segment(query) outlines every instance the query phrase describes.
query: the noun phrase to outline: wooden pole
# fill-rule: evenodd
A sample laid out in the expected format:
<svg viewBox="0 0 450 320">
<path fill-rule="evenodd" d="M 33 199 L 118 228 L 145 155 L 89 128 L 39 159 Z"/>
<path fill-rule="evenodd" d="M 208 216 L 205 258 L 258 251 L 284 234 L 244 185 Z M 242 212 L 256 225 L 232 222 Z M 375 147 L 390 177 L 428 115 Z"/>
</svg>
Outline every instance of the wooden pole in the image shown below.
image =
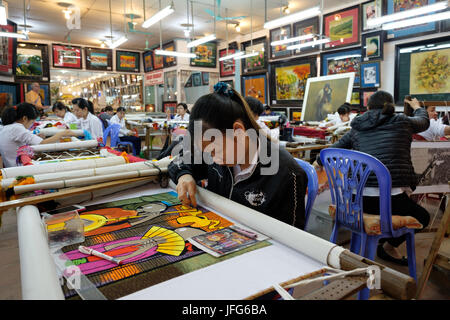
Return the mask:
<svg viewBox="0 0 450 320">
<path fill-rule="evenodd" d="M 423 293 L 426 283 L 430 275 L 432 268 L 437 256 L 438 252 L 447 229 L 450 223 L 450 206 L 447 206 L 443 217 L 432 244 L 431 249 L 425 261 L 425 265 L 422 273 L 420 278 L 418 282 L 418 288 L 417 293 L 415 298 L 419 300 Z"/>
</svg>

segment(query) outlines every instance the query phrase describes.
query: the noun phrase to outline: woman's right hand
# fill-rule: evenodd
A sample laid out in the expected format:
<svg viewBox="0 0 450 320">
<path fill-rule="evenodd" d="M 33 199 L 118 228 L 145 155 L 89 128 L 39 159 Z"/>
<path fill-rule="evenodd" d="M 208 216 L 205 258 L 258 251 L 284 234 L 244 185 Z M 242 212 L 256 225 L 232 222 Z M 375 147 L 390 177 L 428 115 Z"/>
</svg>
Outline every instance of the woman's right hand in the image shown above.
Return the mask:
<svg viewBox="0 0 450 320">
<path fill-rule="evenodd" d="M 196 184 L 195 180 L 192 175 L 188 174 L 185 174 L 178 179 L 178 182 L 176 190 L 177 191 L 179 200 L 181 201 L 184 206 L 188 206 L 197 207 L 196 198 Z"/>
<path fill-rule="evenodd" d="M 404 102 L 406 102 L 415 110 L 419 109 L 420 107 L 421 109 L 421 105 L 419 101 L 415 98 L 411 99 L 413 100 L 406 100 L 405 98 Z"/>
</svg>

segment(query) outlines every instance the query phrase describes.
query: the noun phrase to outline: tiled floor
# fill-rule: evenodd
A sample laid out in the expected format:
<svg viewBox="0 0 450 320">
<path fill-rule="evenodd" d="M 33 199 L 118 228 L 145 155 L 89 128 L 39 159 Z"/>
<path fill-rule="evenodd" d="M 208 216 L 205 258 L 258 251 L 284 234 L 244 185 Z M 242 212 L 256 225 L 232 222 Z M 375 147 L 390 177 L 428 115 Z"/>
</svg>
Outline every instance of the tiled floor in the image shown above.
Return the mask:
<svg viewBox="0 0 450 320">
<path fill-rule="evenodd" d="M 0 300 L 11 299 L 21 299 L 20 268 L 20 263 L 18 245 L 16 216 L 14 209 L 3 214 L 2 219 L 2 225 L 0 229 Z M 423 262 L 430 249 L 435 233 L 418 233 L 416 237 L 417 274 L 419 278 L 423 268 Z M 427 284 L 421 299 L 450 299 L 450 288 L 445 288 L 441 287 L 431 279 Z M 408 273 L 407 267 L 402 267 L 376 258 L 377 261 L 403 273 Z M 439 220 L 439 213 L 433 226 L 437 227 Z M 446 245 L 446 249 L 450 257 L 450 245 Z"/>
</svg>

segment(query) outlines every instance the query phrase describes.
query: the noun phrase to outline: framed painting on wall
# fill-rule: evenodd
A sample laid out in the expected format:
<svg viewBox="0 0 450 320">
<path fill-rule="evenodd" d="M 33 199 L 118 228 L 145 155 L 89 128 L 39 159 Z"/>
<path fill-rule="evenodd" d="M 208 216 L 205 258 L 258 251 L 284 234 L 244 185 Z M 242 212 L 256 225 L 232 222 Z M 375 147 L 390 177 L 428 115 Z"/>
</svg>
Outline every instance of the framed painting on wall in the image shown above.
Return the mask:
<svg viewBox="0 0 450 320">
<path fill-rule="evenodd" d="M 291 38 L 291 25 L 287 25 L 285 26 L 270 30 L 270 58 L 273 59 L 277 59 L 286 57 L 291 56 L 292 53 L 291 50 L 287 50 L 288 45 L 286 44 L 279 45 L 273 46 L 271 44 L 272 42 L 281 40 L 289 38 Z"/>
<path fill-rule="evenodd" d="M 367 107 L 369 99 L 377 90 L 376 88 L 371 89 L 369 88 L 370 89 L 365 89 L 361 91 L 361 106 L 363 107 Z"/>
<path fill-rule="evenodd" d="M 0 36 L 0 74 L 7 76 L 13 76 L 15 73 L 15 69 L 17 54 L 17 39 L 8 37 Z M 13 22 L 7 19 L 7 25 L 0 25 L 0 32 L 10 32 L 15 33 L 17 30 L 17 25 Z"/>
<path fill-rule="evenodd" d="M 191 52 L 196 54 L 196 57 L 190 59 L 190 65 L 193 66 L 201 67 L 216 68 L 217 56 L 217 42 L 209 42 L 197 46 L 193 48 L 191 48 Z"/>
<path fill-rule="evenodd" d="M 379 88 L 380 86 L 380 61 L 372 61 L 370 62 L 365 62 L 361 63 L 361 88 Z"/>
<path fill-rule="evenodd" d="M 361 4 L 361 20 L 362 32 L 367 31 L 377 28 L 375 27 L 371 27 L 367 26 L 367 21 L 371 20 L 372 19 L 381 17 L 383 13 L 382 8 L 382 1 L 384 0 L 372 0 Z"/>
<path fill-rule="evenodd" d="M 201 73 L 202 81 L 202 85 L 209 85 L 209 72 L 203 72 Z"/>
<path fill-rule="evenodd" d="M 235 72 L 235 60 L 233 59 L 228 59 L 223 61 L 219 61 L 220 73 L 220 77 L 223 77 L 234 76 Z M 219 51 L 219 59 L 222 57 L 236 53 L 236 49 L 228 49 L 228 53 L 226 49 L 222 49 L 220 50 Z"/>
<path fill-rule="evenodd" d="M 171 114 L 176 114 L 177 101 L 163 101 L 163 112 L 166 113 L 168 109 L 169 111 L 170 109 Z"/>
<path fill-rule="evenodd" d="M 41 101 L 43 106 L 47 106 L 51 105 L 51 97 L 50 88 L 49 84 L 43 83 L 39 83 L 40 88 L 39 93 L 40 98 L 41 96 Z M 24 92 L 25 94 L 32 90 L 32 82 L 28 82 L 30 83 L 23 83 L 24 88 Z"/>
<path fill-rule="evenodd" d="M 145 72 L 149 72 L 154 70 L 153 61 L 153 51 L 150 50 L 143 53 L 144 73 Z"/>
<path fill-rule="evenodd" d="M 419 100 L 446 101 L 450 100 L 450 36 L 447 37 L 431 39 L 423 41 L 397 45 L 396 50 L 395 82 L 394 97 L 397 105 L 403 105 L 404 96 L 411 95 Z M 436 75 L 431 78 L 430 74 Z"/>
<path fill-rule="evenodd" d="M 362 35 L 362 57 L 363 61 L 374 60 L 374 59 L 379 60 L 383 60 L 383 53 L 384 31 L 377 31 L 375 32 L 367 33 Z"/>
<path fill-rule="evenodd" d="M 300 122 L 302 117 L 302 108 L 296 108 L 290 107 L 289 110 L 289 121 L 291 121 Z"/>
<path fill-rule="evenodd" d="M 52 44 L 52 53 L 53 67 L 59 68 L 63 68 L 82 69 L 82 48 L 80 47 L 68 45 L 60 44 Z"/>
<path fill-rule="evenodd" d="M 302 21 L 293 24 L 293 36 L 296 37 L 302 36 L 310 34 L 320 34 L 319 25 L 319 17 L 315 17 Z M 302 54 L 306 52 L 311 52 L 316 51 L 320 49 L 320 45 L 316 46 L 312 46 L 294 50 L 293 53 L 296 54 Z M 293 43 L 294 45 L 308 42 L 313 41 L 313 39 L 305 40 Z"/>
<path fill-rule="evenodd" d="M 155 71 L 156 70 L 163 69 L 164 67 L 164 56 L 155 54 L 155 50 L 152 50 L 153 66 Z"/>
<path fill-rule="evenodd" d="M 323 31 L 325 36 L 329 37 L 331 41 L 325 44 L 323 48 L 326 50 L 359 44 L 360 42 L 360 7 L 358 5 L 352 7 L 324 15 L 323 20 Z"/>
<path fill-rule="evenodd" d="M 172 67 L 177 65 L 177 58 L 172 56 L 163 56 L 163 64 L 164 68 Z M 172 41 L 168 43 L 163 45 L 163 50 L 168 51 L 176 51 L 175 41 Z"/>
<path fill-rule="evenodd" d="M 46 44 L 30 43 L 18 43 L 17 49 L 16 68 L 16 80 L 23 81 L 28 81 L 49 82 L 49 68 L 48 45 Z"/>
<path fill-rule="evenodd" d="M 242 76 L 241 84 L 242 88 L 242 94 L 245 98 L 245 96 L 251 96 L 257 99 L 263 103 L 263 104 L 267 104 L 268 97 L 267 96 L 267 77 L 265 73 L 264 74 L 247 76 Z"/>
<path fill-rule="evenodd" d="M 316 57 L 311 57 L 309 58 L 303 58 L 295 59 L 284 62 L 271 63 L 269 66 L 270 73 L 270 90 L 271 104 L 292 104 L 299 103 L 303 100 L 306 87 L 307 79 L 311 77 L 315 77 L 317 75 L 316 62 Z"/>
<path fill-rule="evenodd" d="M 361 54 L 361 49 L 353 49 L 349 50 L 345 50 L 336 52 L 328 53 L 321 53 L 321 74 L 324 76 L 329 75 L 346 73 L 355 72 L 355 81 L 354 85 L 359 87 L 360 83 L 360 76 Z"/>
<path fill-rule="evenodd" d="M 341 74 L 318 77 L 308 79 L 305 96 L 302 107 L 302 116 L 301 121 L 321 121 L 325 119 L 328 114 L 336 112 L 339 106 L 348 101 L 351 101 L 355 73 L 348 73 L 344 74 Z"/>
<path fill-rule="evenodd" d="M 195 73 L 193 73 L 192 76 L 192 82 L 194 87 L 201 86 L 202 84 L 201 73 L 199 72 Z"/>
<path fill-rule="evenodd" d="M 284 115 L 287 119 L 289 116 L 288 107 L 272 107 L 271 105 L 271 108 L 272 112 L 282 115 Z"/>
<path fill-rule="evenodd" d="M 138 52 L 123 51 L 117 50 L 116 53 L 116 71 L 131 72 L 140 72 L 140 53 Z"/>
<path fill-rule="evenodd" d="M 358 110 L 361 105 L 361 91 L 358 89 L 353 89 L 353 90 L 350 102 L 349 102 L 352 106 L 357 108 Z"/>
<path fill-rule="evenodd" d="M 85 48 L 85 65 L 87 70 L 106 71 L 112 71 L 112 50 L 108 49 L 96 48 Z"/>
<path fill-rule="evenodd" d="M 241 60 L 242 70 L 242 74 L 249 74 L 260 73 L 267 70 L 267 59 L 268 61 L 267 54 L 268 50 L 267 49 L 267 41 L 266 37 L 261 37 L 252 41 L 248 41 L 241 44 L 241 50 L 248 54 L 254 52 L 258 54 L 254 56 L 242 59 Z"/>
<path fill-rule="evenodd" d="M 387 30 L 386 35 L 386 41 L 392 41 L 400 39 L 408 38 L 413 36 L 415 37 L 432 33 L 438 31 L 438 23 L 433 22 L 411 27 L 392 30 Z M 417 0 L 413 1 L 409 0 L 384 0 L 383 7 L 384 5 L 384 14 L 387 15 L 396 13 L 408 10 L 433 4 L 437 1 L 435 0 Z"/>
</svg>

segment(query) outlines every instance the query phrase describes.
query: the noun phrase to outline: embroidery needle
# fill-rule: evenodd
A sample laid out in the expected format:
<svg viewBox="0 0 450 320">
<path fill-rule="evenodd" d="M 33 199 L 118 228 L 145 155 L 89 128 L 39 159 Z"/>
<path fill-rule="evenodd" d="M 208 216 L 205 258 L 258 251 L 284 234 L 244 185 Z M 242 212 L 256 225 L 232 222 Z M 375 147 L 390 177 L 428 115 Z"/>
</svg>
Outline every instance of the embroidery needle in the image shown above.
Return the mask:
<svg viewBox="0 0 450 320">
<path fill-rule="evenodd" d="M 83 246 L 79 246 L 78 249 L 81 253 L 89 255 L 92 255 L 115 263 L 119 265 L 123 264 L 122 263 L 122 261 L 118 259 L 102 253 L 91 248 Z"/>
</svg>

